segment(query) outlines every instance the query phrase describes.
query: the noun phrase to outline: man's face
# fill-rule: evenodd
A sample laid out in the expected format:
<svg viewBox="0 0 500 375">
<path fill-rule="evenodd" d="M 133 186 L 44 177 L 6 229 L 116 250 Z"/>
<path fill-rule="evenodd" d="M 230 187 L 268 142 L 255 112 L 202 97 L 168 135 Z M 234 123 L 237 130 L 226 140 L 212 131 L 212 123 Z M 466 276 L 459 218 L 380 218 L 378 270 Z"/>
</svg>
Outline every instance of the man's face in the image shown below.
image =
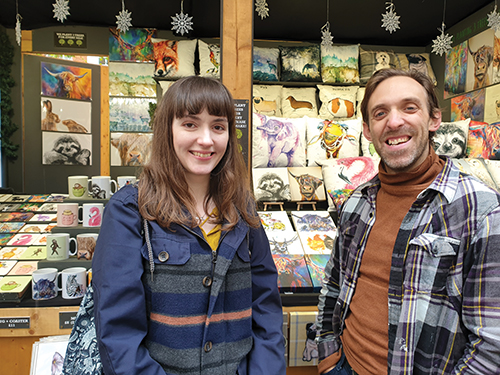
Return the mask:
<svg viewBox="0 0 500 375">
<path fill-rule="evenodd" d="M 377 152 L 384 162 L 389 173 L 407 172 L 420 165 L 427 157 L 429 153 L 429 132 L 438 130 L 441 120 L 441 114 L 436 112 L 436 118 L 430 118 L 429 113 L 426 90 L 416 81 L 410 77 L 397 76 L 386 79 L 377 86 L 368 103 L 369 125 L 363 122 L 363 133 L 368 140 L 372 142 Z"/>
</svg>

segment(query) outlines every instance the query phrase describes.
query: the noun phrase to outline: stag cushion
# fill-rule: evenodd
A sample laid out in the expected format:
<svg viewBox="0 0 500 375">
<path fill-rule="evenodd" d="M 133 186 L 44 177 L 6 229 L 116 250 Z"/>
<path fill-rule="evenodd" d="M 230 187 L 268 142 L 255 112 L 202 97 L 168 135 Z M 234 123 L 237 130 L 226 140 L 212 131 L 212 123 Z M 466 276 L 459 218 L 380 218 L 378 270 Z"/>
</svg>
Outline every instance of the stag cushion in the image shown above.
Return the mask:
<svg viewBox="0 0 500 375">
<path fill-rule="evenodd" d="M 253 168 L 305 166 L 306 162 L 305 147 L 306 120 L 303 118 L 290 118 L 272 117 L 259 114 L 253 112 L 252 151 L 252 162 Z"/>
<path fill-rule="evenodd" d="M 319 45 L 310 45 L 312 46 L 296 47 L 280 47 L 281 57 L 281 81 L 321 81 L 321 76 L 320 71 L 321 67 L 320 54 L 321 54 Z"/>
<path fill-rule="evenodd" d="M 307 131 L 306 135 L 307 141 L 307 157 L 309 166 L 314 166 L 320 164 L 325 161 L 337 158 L 356 157 L 360 155 L 359 148 L 359 140 L 362 129 L 362 125 L 360 119 L 344 120 L 338 121 L 324 120 L 316 118 L 307 118 Z"/>
<path fill-rule="evenodd" d="M 323 177 L 327 194 L 327 198 L 329 205 L 329 211 L 338 211 L 343 203 L 358 186 L 368 181 L 378 173 L 378 169 L 379 159 L 367 157 L 351 157 L 326 161 L 322 163 L 322 167 Z"/>
<path fill-rule="evenodd" d="M 317 85 L 319 92 L 319 97 L 321 104 L 319 112 L 319 117 L 323 119 L 329 119 L 329 120 L 341 118 L 351 118 L 355 117 L 356 105 L 356 101 L 358 86 L 339 86 Z"/>
<path fill-rule="evenodd" d="M 428 76 L 436 86 L 437 85 L 437 81 L 431 65 L 429 53 L 406 53 L 408 54 L 400 53 L 396 53 L 397 61 L 397 66 L 399 69 L 407 71 L 414 70 L 418 71 Z"/>
<path fill-rule="evenodd" d="M 295 88 L 283 87 L 282 94 L 282 102 L 281 109 L 283 117 L 298 118 L 305 116 L 316 117 L 318 114 L 316 88 L 312 87 Z"/>
<path fill-rule="evenodd" d="M 284 88 L 280 85 L 253 85 L 253 111 L 261 114 L 273 116 L 281 116 L 282 88 Z"/>
<path fill-rule="evenodd" d="M 197 40 L 171 40 L 152 38 L 153 43 L 154 61 L 155 65 L 154 76 L 161 78 L 179 78 L 194 75 L 195 71 L 194 60 L 195 62 L 195 52 Z"/>
<path fill-rule="evenodd" d="M 201 40 L 198 40 L 199 67 L 199 72 L 200 76 L 218 78 L 220 77 L 220 45 L 215 43 L 207 43 Z"/>
<path fill-rule="evenodd" d="M 257 81 L 279 81 L 279 56 L 280 52 L 278 48 L 253 47 L 253 79 Z"/>
<path fill-rule="evenodd" d="M 331 46 L 327 46 L 321 45 L 321 73 L 322 81 L 326 83 L 359 83 L 359 45 Z"/>
<path fill-rule="evenodd" d="M 375 72 L 381 69 L 388 68 L 397 68 L 397 58 L 393 51 L 375 50 L 367 50 L 360 47 L 360 83 L 366 84 L 369 79 L 373 74 Z"/>
<path fill-rule="evenodd" d="M 467 141 L 469 130 L 470 119 L 463 120 L 452 122 L 442 122 L 434 136 L 434 149 L 438 155 L 448 156 L 452 158 L 462 158 L 466 156 L 467 148 Z"/>
</svg>

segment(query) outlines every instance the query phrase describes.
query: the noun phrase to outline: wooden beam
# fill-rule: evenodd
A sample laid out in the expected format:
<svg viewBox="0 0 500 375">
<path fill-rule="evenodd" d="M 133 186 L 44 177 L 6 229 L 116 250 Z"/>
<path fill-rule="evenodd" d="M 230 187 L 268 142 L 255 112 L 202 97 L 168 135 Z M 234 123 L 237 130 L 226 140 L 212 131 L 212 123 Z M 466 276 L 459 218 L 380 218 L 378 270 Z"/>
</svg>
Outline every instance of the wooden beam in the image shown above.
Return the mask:
<svg viewBox="0 0 500 375">
<path fill-rule="evenodd" d="M 100 70 L 101 72 L 101 105 L 100 128 L 100 175 L 105 176 L 110 176 L 110 133 L 109 110 L 109 70 L 108 66 L 101 66 Z"/>
</svg>

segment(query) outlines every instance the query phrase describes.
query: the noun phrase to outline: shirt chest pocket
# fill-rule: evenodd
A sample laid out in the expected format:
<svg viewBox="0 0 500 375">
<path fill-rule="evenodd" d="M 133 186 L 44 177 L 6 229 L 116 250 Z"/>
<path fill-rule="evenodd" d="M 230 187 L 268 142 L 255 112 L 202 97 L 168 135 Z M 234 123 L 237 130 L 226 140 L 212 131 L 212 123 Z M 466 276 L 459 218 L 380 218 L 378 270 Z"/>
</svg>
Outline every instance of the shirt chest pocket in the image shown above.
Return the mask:
<svg viewBox="0 0 500 375">
<path fill-rule="evenodd" d="M 161 265 L 178 266 L 186 264 L 191 257 L 190 247 L 190 243 L 177 241 L 163 237 L 153 237 L 151 240 L 151 254 L 147 245 L 142 246 L 143 257 L 150 262 L 151 258 L 156 265 Z"/>
<path fill-rule="evenodd" d="M 440 236 L 430 233 L 425 233 L 409 241 L 410 245 L 404 267 L 405 271 L 404 282 L 405 288 L 411 288 L 416 291 L 441 293 L 447 288 L 447 284 L 451 282 L 455 269 L 457 256 L 460 244 L 460 240 L 455 238 Z"/>
</svg>

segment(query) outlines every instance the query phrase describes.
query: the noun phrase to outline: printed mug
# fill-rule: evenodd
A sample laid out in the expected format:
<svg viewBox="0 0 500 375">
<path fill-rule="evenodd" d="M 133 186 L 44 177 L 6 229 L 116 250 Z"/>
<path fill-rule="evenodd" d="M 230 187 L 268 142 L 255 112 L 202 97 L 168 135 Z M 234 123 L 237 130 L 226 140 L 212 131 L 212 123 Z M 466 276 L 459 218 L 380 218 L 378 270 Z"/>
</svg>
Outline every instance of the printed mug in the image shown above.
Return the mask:
<svg viewBox="0 0 500 375">
<path fill-rule="evenodd" d="M 72 267 L 70 268 L 64 269 L 60 272 L 61 278 L 61 288 L 58 284 L 58 288 L 62 293 L 62 299 L 74 299 L 83 297 L 87 288 L 87 272 L 86 268 L 82 267 Z"/>
<path fill-rule="evenodd" d="M 42 268 L 35 270 L 32 274 L 32 298 L 35 300 L 46 300 L 51 299 L 57 297 L 59 289 L 57 282 L 57 278 L 59 273 L 57 268 Z"/>
<path fill-rule="evenodd" d="M 70 233 L 49 233 L 46 237 L 46 244 L 47 260 L 63 260 L 68 259 L 70 255 L 77 255 L 77 242 L 75 238 L 70 238 Z M 70 243 L 74 241 L 75 247 L 74 251 L 70 251 Z"/>
<path fill-rule="evenodd" d="M 91 179 L 88 178 L 88 176 L 68 176 L 68 191 L 69 199 L 89 199 L 88 188 Z"/>
<path fill-rule="evenodd" d="M 82 212 L 82 218 L 81 222 L 83 227 L 100 227 L 102 222 L 102 215 L 104 207 L 103 203 L 86 203 L 81 206 Z"/>
<path fill-rule="evenodd" d="M 57 206 L 57 226 L 62 227 L 74 227 L 78 226 L 78 203 L 59 203 Z"/>
<path fill-rule="evenodd" d="M 95 248 L 98 235 L 97 233 L 84 233 L 76 235 L 77 243 L 77 259 L 91 260 L 93 256 Z"/>
<path fill-rule="evenodd" d="M 109 199 L 117 190 L 117 183 L 114 179 L 113 181 L 110 176 L 93 176 L 91 179 L 91 184 L 90 197 L 97 199 Z M 114 186 L 114 189 L 111 187 Z"/>
<path fill-rule="evenodd" d="M 134 184 L 137 180 L 138 179 L 134 176 L 119 176 L 117 177 L 117 181 L 118 189 L 130 184 Z"/>
</svg>

